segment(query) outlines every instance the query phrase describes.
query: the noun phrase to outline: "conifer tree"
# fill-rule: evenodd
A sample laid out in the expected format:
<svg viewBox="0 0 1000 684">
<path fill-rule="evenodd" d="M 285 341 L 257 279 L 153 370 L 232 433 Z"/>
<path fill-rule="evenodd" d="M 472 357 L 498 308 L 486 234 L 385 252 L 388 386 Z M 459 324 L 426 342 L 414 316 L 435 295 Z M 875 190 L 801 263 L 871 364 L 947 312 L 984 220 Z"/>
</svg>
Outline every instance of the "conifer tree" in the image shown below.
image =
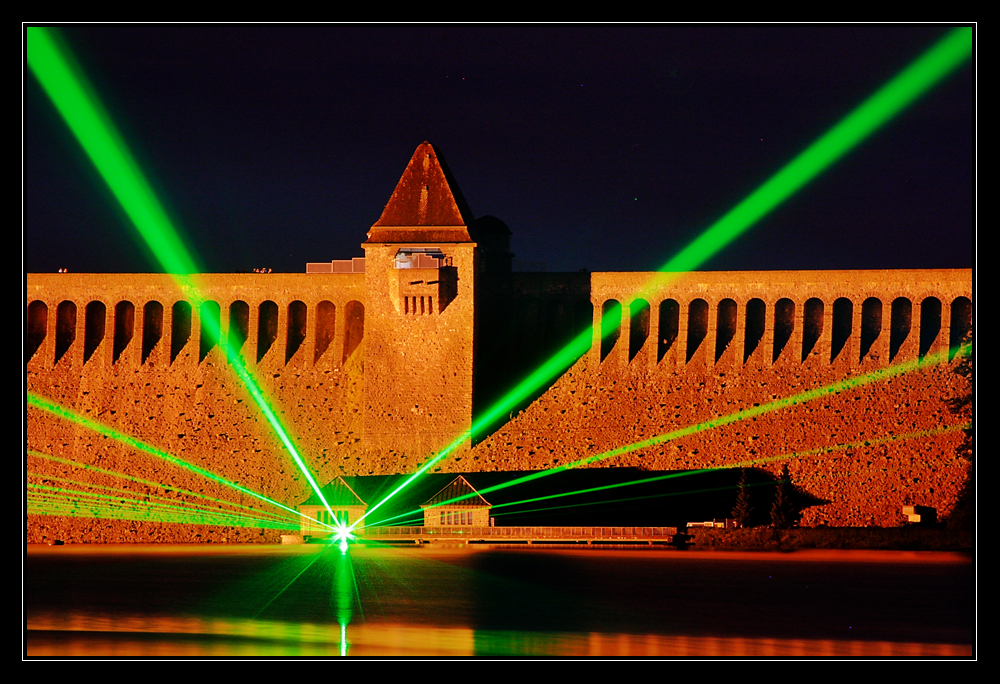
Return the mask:
<svg viewBox="0 0 1000 684">
<path fill-rule="evenodd" d="M 750 493 L 747 484 L 747 468 L 741 469 L 741 476 L 737 488 L 737 498 L 731 516 L 736 520 L 738 527 L 750 527 L 750 520 L 752 512 L 752 506 L 750 500 Z"/>
<path fill-rule="evenodd" d="M 777 529 L 787 529 L 792 527 L 798 522 L 799 516 L 798 496 L 792 483 L 787 461 L 783 466 L 779 481 L 776 484 L 775 498 L 771 511 L 772 525 Z"/>
</svg>

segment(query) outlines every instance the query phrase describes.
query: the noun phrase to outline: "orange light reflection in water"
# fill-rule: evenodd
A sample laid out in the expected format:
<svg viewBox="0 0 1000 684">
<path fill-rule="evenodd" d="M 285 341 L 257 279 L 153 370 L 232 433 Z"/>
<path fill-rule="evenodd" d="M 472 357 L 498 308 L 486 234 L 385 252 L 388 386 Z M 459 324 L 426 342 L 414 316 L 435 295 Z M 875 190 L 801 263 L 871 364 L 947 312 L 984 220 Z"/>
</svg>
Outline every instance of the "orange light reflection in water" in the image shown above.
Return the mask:
<svg viewBox="0 0 1000 684">
<path fill-rule="evenodd" d="M 868 574 L 880 566 L 924 568 L 937 577 L 944 566 L 963 567 L 971 562 L 965 554 L 937 552 L 804 550 L 792 553 L 642 550 L 630 549 L 607 550 L 446 548 L 353 548 L 349 558 L 330 548 L 311 545 L 249 547 L 237 545 L 170 546 L 82 545 L 47 547 L 30 545 L 26 550 L 28 559 L 81 559 L 66 565 L 35 566 L 36 572 L 61 578 L 74 568 L 114 568 L 118 562 L 147 559 L 154 568 L 147 577 L 137 576 L 137 590 L 173 575 L 158 559 L 189 558 L 196 589 L 174 586 L 180 611 L 166 615 L 154 613 L 158 606 L 116 604 L 119 610 L 70 605 L 102 596 L 100 582 L 83 582 L 84 594 L 53 603 L 41 600 L 29 581 L 24 640 L 27 657 L 121 657 L 387 656 L 752 657 L 973 657 L 974 644 L 901 638 L 895 640 L 831 639 L 815 634 L 810 638 L 698 634 L 656 633 L 638 626 L 634 632 L 593 629 L 475 629 L 470 625 L 474 615 L 494 620 L 497 616 L 482 606 L 470 613 L 470 591 L 508 591 L 514 586 L 530 591 L 530 585 L 511 583 L 512 574 L 495 587 L 477 560 L 504 558 L 522 568 L 548 558 L 564 571 L 584 573 L 599 563 L 610 572 L 646 567 L 652 575 L 635 574 L 632 583 L 674 572 L 676 581 L 689 564 L 711 562 L 715 567 L 752 562 L 752 570 L 768 568 L 761 581 L 780 566 L 787 583 L 791 566 L 802 567 L 808 580 L 814 569 L 837 567 L 850 571 L 841 578 L 850 585 L 852 573 Z M 332 602 L 326 617 L 300 620 L 229 615 L 211 616 L 190 612 L 192 595 L 201 592 L 221 566 L 226 577 L 214 583 L 223 588 L 234 582 L 240 595 L 260 591 L 227 573 L 254 559 L 273 559 L 275 564 L 255 565 L 257 569 L 272 569 L 283 577 L 324 556 L 336 572 L 320 572 L 301 579 L 296 588 L 307 591 L 289 604 L 308 596 L 310 586 Z M 362 594 L 376 587 L 387 590 L 386 599 L 355 596 L 354 569 L 349 583 L 338 585 L 339 565 L 359 563 L 365 578 Z M 427 610 L 449 616 L 452 624 L 421 624 Z M 393 576 L 401 571 L 408 589 L 392 588 Z M 498 610 L 517 610 L 517 602 L 493 601 Z M 284 585 L 270 576 L 262 583 L 272 591 Z M 543 588 L 537 596 L 543 600 L 553 592 Z M 435 586 L 448 588 L 442 592 L 425 595 Z M 241 607 L 261 615 L 256 604 Z M 636 605 L 623 603 L 618 609 L 632 611 Z M 583 597 L 571 592 L 571 602 Z M 684 579 L 679 586 L 696 586 Z M 235 560 L 218 565 L 229 555 Z M 750 588 L 759 592 L 760 582 Z"/>
<path fill-rule="evenodd" d="M 348 655 L 365 657 L 392 656 L 465 656 L 480 655 L 613 657 L 700 657 L 725 656 L 796 657 L 972 657 L 972 645 L 759 638 L 674 636 L 592 633 L 554 633 L 505 631 L 477 632 L 468 628 L 383 624 L 348 625 Z M 255 620 L 158 617 L 125 618 L 83 614 L 52 614 L 36 616 L 28 620 L 27 656 L 59 656 L 335 656 L 341 653 L 339 625 L 316 624 Z"/>
</svg>

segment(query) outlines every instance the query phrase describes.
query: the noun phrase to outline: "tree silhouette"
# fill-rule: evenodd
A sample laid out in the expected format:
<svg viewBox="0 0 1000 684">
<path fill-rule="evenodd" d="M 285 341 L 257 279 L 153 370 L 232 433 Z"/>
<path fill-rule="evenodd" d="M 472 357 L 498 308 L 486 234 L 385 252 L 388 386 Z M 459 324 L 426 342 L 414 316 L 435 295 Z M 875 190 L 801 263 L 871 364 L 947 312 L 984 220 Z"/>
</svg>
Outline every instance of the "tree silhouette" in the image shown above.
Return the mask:
<svg viewBox="0 0 1000 684">
<path fill-rule="evenodd" d="M 776 484 L 775 497 L 771 511 L 772 525 L 777 529 L 788 529 L 798 524 L 800 514 L 799 498 L 791 479 L 787 461 L 783 466 L 779 481 Z"/>
<path fill-rule="evenodd" d="M 738 527 L 751 527 L 750 519 L 752 512 L 752 506 L 750 500 L 750 492 L 747 483 L 747 469 L 743 467 L 737 489 L 737 498 L 731 516 L 736 520 Z"/>
</svg>

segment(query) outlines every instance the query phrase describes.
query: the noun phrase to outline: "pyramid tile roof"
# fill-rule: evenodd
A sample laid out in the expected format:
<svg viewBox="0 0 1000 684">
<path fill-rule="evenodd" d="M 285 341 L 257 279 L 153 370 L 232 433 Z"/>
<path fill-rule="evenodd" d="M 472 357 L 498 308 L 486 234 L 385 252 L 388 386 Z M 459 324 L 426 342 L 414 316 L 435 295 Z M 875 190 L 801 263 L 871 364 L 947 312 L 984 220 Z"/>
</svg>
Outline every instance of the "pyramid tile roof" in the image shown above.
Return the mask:
<svg viewBox="0 0 1000 684">
<path fill-rule="evenodd" d="M 474 220 L 440 152 L 430 143 L 425 141 L 418 146 L 377 222 L 370 228 L 368 242 L 376 243 L 419 242 L 472 242 L 467 228 Z"/>
</svg>

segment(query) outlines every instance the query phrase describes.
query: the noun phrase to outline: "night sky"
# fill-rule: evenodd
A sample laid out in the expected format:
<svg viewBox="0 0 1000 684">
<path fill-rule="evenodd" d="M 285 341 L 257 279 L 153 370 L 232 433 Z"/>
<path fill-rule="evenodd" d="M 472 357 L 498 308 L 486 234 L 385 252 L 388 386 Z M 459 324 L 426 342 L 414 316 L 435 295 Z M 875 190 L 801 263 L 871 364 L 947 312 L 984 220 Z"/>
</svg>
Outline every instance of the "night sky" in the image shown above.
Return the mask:
<svg viewBox="0 0 1000 684">
<path fill-rule="evenodd" d="M 306 262 L 360 257 L 367 230 L 378 218 L 415 147 L 425 139 L 438 146 L 475 216 L 496 215 L 510 226 L 516 260 L 546 263 L 548 271 L 636 271 L 653 270 L 948 31 L 942 26 L 691 27 L 687 26 L 350 26 L 344 27 L 88 26 L 64 29 L 66 39 L 202 267 L 207 272 L 249 271 L 257 266 L 302 273 Z M 975 238 L 975 66 L 968 64 L 702 268 L 707 270 L 768 269 L 952 268 L 973 266 Z M 25 65 L 23 136 L 23 259 L 26 272 L 157 272 L 159 268 Z"/>
</svg>

